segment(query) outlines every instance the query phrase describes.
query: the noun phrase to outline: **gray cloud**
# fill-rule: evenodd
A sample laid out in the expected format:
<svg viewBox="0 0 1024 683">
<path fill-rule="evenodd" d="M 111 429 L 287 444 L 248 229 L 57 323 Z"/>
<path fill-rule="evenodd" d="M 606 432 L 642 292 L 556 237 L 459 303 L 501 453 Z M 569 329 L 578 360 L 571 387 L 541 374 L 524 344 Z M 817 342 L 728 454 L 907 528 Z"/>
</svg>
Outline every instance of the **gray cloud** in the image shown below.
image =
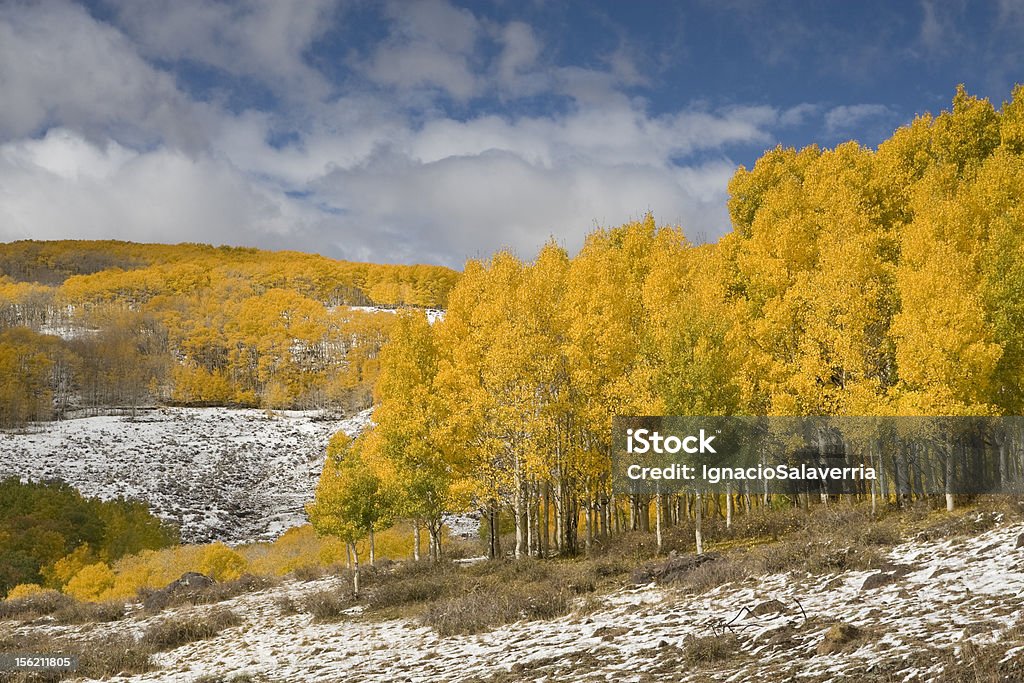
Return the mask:
<svg viewBox="0 0 1024 683">
<path fill-rule="evenodd" d="M 133 39 L 144 56 L 163 60 L 196 62 L 238 76 L 250 77 L 263 83 L 279 94 L 293 98 L 319 98 L 329 94 L 330 87 L 322 75 L 305 62 L 303 54 L 323 32 L 333 11 L 337 8 L 337 0 L 304 0 L 300 2 L 284 2 L 277 0 L 244 0 L 237 2 L 198 0 L 108 0 L 108 4 L 114 9 L 118 25 Z"/>
<path fill-rule="evenodd" d="M 140 57 L 131 42 L 121 32 L 95 21 L 81 7 L 55 2 L 27 4 L 15 3 L 0 5 L 0 90 L 3 94 L 3 104 L 0 108 L 0 140 L 30 136 L 52 125 L 70 126 L 96 139 L 110 137 L 130 144 L 147 145 L 165 141 L 189 149 L 202 145 L 203 138 L 195 105 L 178 91 L 173 77 L 155 68 Z"/>
</svg>

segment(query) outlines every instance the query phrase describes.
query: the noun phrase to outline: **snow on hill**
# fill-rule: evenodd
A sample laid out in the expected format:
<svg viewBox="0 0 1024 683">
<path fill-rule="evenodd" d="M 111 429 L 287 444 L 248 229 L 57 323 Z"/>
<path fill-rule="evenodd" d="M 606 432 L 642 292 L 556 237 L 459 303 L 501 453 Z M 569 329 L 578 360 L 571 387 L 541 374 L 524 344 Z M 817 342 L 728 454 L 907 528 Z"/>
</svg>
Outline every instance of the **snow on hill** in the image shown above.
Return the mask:
<svg viewBox="0 0 1024 683">
<path fill-rule="evenodd" d="M 124 496 L 148 501 L 160 517 L 180 523 L 183 542 L 221 540 L 230 543 L 274 539 L 287 529 L 305 522 L 303 506 L 311 497 L 323 464 L 327 440 L 340 429 L 353 436 L 369 424 L 370 410 L 344 420 L 324 419 L 320 412 L 285 411 L 271 414 L 257 409 L 196 408 L 163 408 L 139 413 L 135 419 L 122 416 L 89 417 L 39 425 L 27 433 L 0 433 L 0 477 L 17 476 L 24 480 L 62 479 L 86 495 L 107 499 Z"/>
<path fill-rule="evenodd" d="M 380 313 L 397 314 L 399 309 L 374 306 L 349 306 L 351 310 L 373 313 Z M 444 319 L 445 311 L 441 309 L 427 308 L 429 309 L 423 309 L 429 323 L 431 324 Z"/>
<path fill-rule="evenodd" d="M 1019 616 L 1024 592 L 1024 550 L 1017 541 L 1024 525 L 1003 525 L 975 537 L 902 543 L 888 557 L 896 570 L 888 581 L 866 581 L 878 571 L 851 571 L 823 576 L 790 573 L 753 577 L 697 595 L 654 585 L 627 587 L 600 598 L 599 604 L 551 621 L 513 623 L 484 634 L 442 638 L 429 628 L 407 619 L 376 620 L 357 614 L 337 623 L 315 623 L 310 615 L 283 611 L 281 605 L 311 592 L 342 586 L 340 577 L 289 583 L 220 603 L 242 617 L 242 624 L 225 630 L 211 640 L 195 642 L 155 656 L 161 671 L 116 680 L 164 682 L 197 680 L 202 675 L 220 676 L 223 681 L 244 673 L 259 681 L 459 681 L 463 680 L 694 681 L 931 681 L 942 680 L 942 667 L 969 645 L 997 644 L 1004 662 L 1024 662 L 1024 647 L 1001 645 Z M 721 634 L 730 628 L 736 633 L 726 660 L 703 664 L 688 662 L 683 655 L 688 638 Z M 141 633 L 152 622 L 169 616 L 137 616 L 90 628 L 90 637 L 113 632 Z M 838 621 L 855 628 L 862 636 L 838 649 L 829 648 L 828 633 Z M 17 627 L 18 634 L 37 628 L 77 638 L 82 627 L 37 624 Z M 179 607 L 190 614 L 215 607 Z"/>
</svg>

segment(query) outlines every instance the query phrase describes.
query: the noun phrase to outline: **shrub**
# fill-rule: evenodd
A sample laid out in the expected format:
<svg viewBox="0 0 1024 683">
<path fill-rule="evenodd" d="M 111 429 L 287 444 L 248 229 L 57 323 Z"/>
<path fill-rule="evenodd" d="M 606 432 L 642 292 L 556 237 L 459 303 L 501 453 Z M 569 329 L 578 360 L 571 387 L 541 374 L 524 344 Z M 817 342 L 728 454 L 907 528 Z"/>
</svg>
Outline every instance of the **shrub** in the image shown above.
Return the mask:
<svg viewBox="0 0 1024 683">
<path fill-rule="evenodd" d="M 20 584 L 12 588 L 8 593 L 6 597 L 7 600 L 15 600 L 39 594 L 47 590 L 38 584 L 29 583 L 27 584 Z"/>
<path fill-rule="evenodd" d="M 70 580 L 65 588 L 65 592 L 76 599 L 94 601 L 113 587 L 115 582 L 115 575 L 109 566 L 102 562 L 98 562 L 84 567 Z"/>
<path fill-rule="evenodd" d="M 141 643 L 151 646 L 159 650 L 169 650 L 188 643 L 213 637 L 225 629 L 243 623 L 239 616 L 228 610 L 215 610 L 204 615 L 194 614 L 170 618 L 150 626 L 142 636 Z"/>
<path fill-rule="evenodd" d="M 199 558 L 198 571 L 218 581 L 230 581 L 238 578 L 245 572 L 247 564 L 245 558 L 222 543 L 213 543 L 204 548 Z"/>
<path fill-rule="evenodd" d="M 242 594 L 265 589 L 278 584 L 276 579 L 246 574 L 232 581 L 215 582 L 205 586 L 195 587 L 180 587 L 169 591 L 170 586 L 158 590 L 144 589 L 138 593 L 148 611 L 159 611 L 172 606 L 186 604 L 190 605 L 211 604 L 225 601 Z"/>
<path fill-rule="evenodd" d="M 0 619 L 11 619 L 28 620 L 51 614 L 72 604 L 74 600 L 70 597 L 53 590 L 43 590 L 22 597 L 10 599 L 0 602 Z"/>
<path fill-rule="evenodd" d="M 117 621 L 124 617 L 126 612 L 126 604 L 119 601 L 105 601 L 96 603 L 76 601 L 52 613 L 57 623 L 70 624 L 108 622 Z"/>
<path fill-rule="evenodd" d="M 114 636 L 106 635 L 101 639 L 93 640 L 84 645 L 80 643 L 74 645 L 72 651 L 81 653 L 76 676 L 90 678 L 103 678 L 116 675 L 128 675 L 148 672 L 158 668 L 151 659 L 152 649 L 128 636 Z"/>
<path fill-rule="evenodd" d="M 689 636 L 683 641 L 681 652 L 683 660 L 689 664 L 695 666 L 707 665 L 730 660 L 741 654 L 740 643 L 737 637 L 731 633 L 701 637 Z"/>
<path fill-rule="evenodd" d="M 477 633 L 504 624 L 522 620 L 551 619 L 568 613 L 571 605 L 571 592 L 563 586 L 536 583 L 525 586 L 511 585 L 504 590 L 499 586 L 490 586 L 491 590 L 481 591 L 440 600 L 431 605 L 422 617 L 422 621 L 433 628 L 442 636 Z"/>
<path fill-rule="evenodd" d="M 106 634 L 98 637 L 92 636 L 74 640 L 37 631 L 18 634 L 17 643 L 0 640 L 0 650 L 57 654 L 79 654 L 79 666 L 74 676 L 78 678 L 101 679 L 113 676 L 146 673 L 157 668 L 151 659 L 152 649 L 129 636 Z M 56 673 L 52 674 L 36 673 L 1 679 L 16 681 L 60 681 L 64 675 Z"/>
<path fill-rule="evenodd" d="M 311 593 L 303 597 L 298 603 L 299 611 L 310 614 L 318 621 L 330 621 L 344 618 L 346 610 L 354 606 L 355 602 L 352 596 L 346 592 L 335 590 L 325 590 Z"/>
</svg>

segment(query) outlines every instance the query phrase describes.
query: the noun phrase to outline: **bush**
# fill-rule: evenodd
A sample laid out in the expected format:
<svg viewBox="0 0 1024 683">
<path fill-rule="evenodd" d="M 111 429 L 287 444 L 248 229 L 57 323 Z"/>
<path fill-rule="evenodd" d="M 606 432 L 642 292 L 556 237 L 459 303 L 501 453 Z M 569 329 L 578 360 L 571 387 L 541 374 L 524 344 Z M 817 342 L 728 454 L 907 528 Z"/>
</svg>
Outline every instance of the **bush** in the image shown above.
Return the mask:
<svg viewBox="0 0 1024 683">
<path fill-rule="evenodd" d="M 108 592 L 115 585 L 115 575 L 109 566 L 102 562 L 98 562 L 84 567 L 70 580 L 65 588 L 66 593 L 77 599 L 93 601 L 98 600 L 100 596 Z"/>
<path fill-rule="evenodd" d="M 243 672 L 244 673 L 226 674 L 212 674 L 202 675 L 191 683 L 262 683 L 265 679 L 257 675 Z"/>
<path fill-rule="evenodd" d="M 702 637 L 689 636 L 685 639 L 681 648 L 681 654 L 684 661 L 692 666 L 699 666 L 718 663 L 732 659 L 741 654 L 740 643 L 738 638 L 732 633 Z"/>
<path fill-rule="evenodd" d="M 298 610 L 312 615 L 316 620 L 323 621 L 337 620 L 344 617 L 346 611 L 355 605 L 354 598 L 346 592 L 338 590 L 325 590 L 308 594 L 298 602 Z"/>
<path fill-rule="evenodd" d="M 242 594 L 266 589 L 279 584 L 278 580 L 266 577 L 260 577 L 246 574 L 232 581 L 214 582 L 204 586 L 171 588 L 177 584 L 173 583 L 159 590 L 143 589 L 138 593 L 148 611 L 158 611 L 177 605 L 189 605 L 212 604 L 225 601 Z"/>
<path fill-rule="evenodd" d="M 497 586 L 492 586 L 490 590 L 461 595 L 438 601 L 430 606 L 422 617 L 423 623 L 432 627 L 442 636 L 478 633 L 503 624 L 524 620 L 551 619 L 568 613 L 571 605 L 572 596 L 570 591 L 563 586 L 557 585 L 531 584 L 527 586 L 510 586 L 506 591 Z"/>
<path fill-rule="evenodd" d="M 47 590 L 38 584 L 30 583 L 28 584 L 20 584 L 11 589 L 8 593 L 6 597 L 7 600 L 14 600 L 40 594 Z"/>
<path fill-rule="evenodd" d="M 222 543 L 213 543 L 204 548 L 199 558 L 198 571 L 218 581 L 230 581 L 238 578 L 245 572 L 247 565 L 245 558 Z"/>
<path fill-rule="evenodd" d="M 239 674 L 207 674 L 199 677 L 192 683 L 261 683 L 266 680 L 262 677 L 255 674 L 243 673 Z"/>
<path fill-rule="evenodd" d="M 37 652 L 52 654 L 79 654 L 79 667 L 73 676 L 77 678 L 102 679 L 112 676 L 147 673 L 157 668 L 151 659 L 152 649 L 129 636 L 105 634 L 101 636 L 70 639 L 36 631 L 19 634 L 17 643 L 0 640 L 0 651 Z M 65 675 L 56 674 L 24 674 L 22 678 L 11 678 L 16 681 L 60 681 Z"/>
<path fill-rule="evenodd" d="M 0 619 L 16 619 L 25 621 L 51 614 L 74 603 L 73 599 L 54 590 L 43 590 L 23 597 L 6 600 L 0 603 Z"/>
<path fill-rule="evenodd" d="M 241 617 L 228 610 L 216 610 L 203 615 L 193 614 L 185 616 L 174 617 L 157 623 L 148 628 L 141 638 L 141 643 L 151 646 L 159 651 L 172 649 L 188 643 L 213 637 L 225 629 L 242 624 Z"/>
<path fill-rule="evenodd" d="M 75 676 L 90 678 L 105 678 L 109 676 L 145 673 L 158 668 L 151 659 L 152 649 L 128 636 L 108 636 L 85 644 L 77 643 L 68 651 L 81 652 L 78 669 Z"/>
</svg>

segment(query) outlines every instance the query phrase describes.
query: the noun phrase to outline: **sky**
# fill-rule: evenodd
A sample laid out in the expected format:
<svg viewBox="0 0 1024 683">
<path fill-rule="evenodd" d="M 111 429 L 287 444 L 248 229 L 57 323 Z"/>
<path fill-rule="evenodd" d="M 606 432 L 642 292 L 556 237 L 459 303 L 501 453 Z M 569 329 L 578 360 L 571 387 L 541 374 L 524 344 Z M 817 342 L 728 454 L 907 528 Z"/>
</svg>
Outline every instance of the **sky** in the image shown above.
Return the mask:
<svg viewBox="0 0 1024 683">
<path fill-rule="evenodd" d="M 766 148 L 815 144 L 830 147 L 850 139 L 872 147 L 918 115 L 948 108 L 958 82 L 1000 107 L 1024 75 L 1024 0 L 815 1 L 563 2 L 497 0 L 493 2 L 318 0 L 97 0 L 88 2 L 0 0 L 0 239 L 121 239 L 144 242 L 196 242 L 301 250 L 358 261 L 460 265 L 506 247 L 528 260 L 551 238 L 573 252 L 594 227 L 611 227 L 653 212 L 659 224 L 681 225 L 693 241 L 712 241 L 729 230 L 727 184 L 739 165 L 751 166 Z"/>
</svg>

